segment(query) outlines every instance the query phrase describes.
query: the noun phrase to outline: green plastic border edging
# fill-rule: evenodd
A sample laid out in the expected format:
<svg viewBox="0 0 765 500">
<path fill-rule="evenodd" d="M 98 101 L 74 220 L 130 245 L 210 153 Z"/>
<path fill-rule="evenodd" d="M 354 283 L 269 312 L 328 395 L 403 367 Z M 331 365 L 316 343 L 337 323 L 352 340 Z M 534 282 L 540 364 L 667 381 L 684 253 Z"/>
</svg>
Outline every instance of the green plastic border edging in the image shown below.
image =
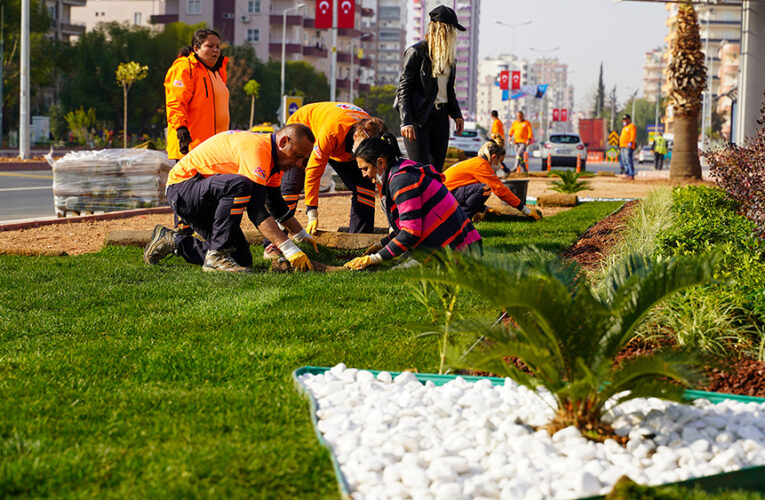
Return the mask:
<svg viewBox="0 0 765 500">
<path fill-rule="evenodd" d="M 750 491 L 765 491 L 765 466 L 756 466 L 730 472 L 700 477 L 678 482 L 664 484 L 660 486 L 678 486 L 690 488 L 700 488 L 707 491 L 726 489 L 734 489 Z M 350 489 L 346 479 L 342 473 L 338 462 L 329 445 L 318 430 L 316 413 L 318 406 L 314 397 L 299 380 L 300 376 L 307 374 L 317 375 L 330 371 L 329 367 L 306 366 L 294 370 L 292 375 L 294 383 L 297 389 L 310 403 L 311 416 L 315 432 L 321 445 L 328 450 L 337 479 L 341 495 L 344 500 L 350 499 Z M 689 400 L 706 399 L 716 404 L 726 400 L 732 400 L 744 403 L 754 403 L 761 404 L 765 403 L 765 398 L 754 397 L 693 390 L 685 390 L 684 397 Z M 503 385 L 505 379 L 500 377 L 493 377 L 458 375 L 446 375 L 413 373 L 420 382 L 424 384 L 429 381 L 438 386 L 444 385 L 459 376 L 468 382 L 475 382 L 486 379 L 494 385 Z M 605 498 L 602 496 L 585 497 L 579 500 L 591 500 Z M 376 377 L 382 370 L 362 370 L 372 373 Z M 388 371 L 394 378 L 403 372 Z"/>
</svg>

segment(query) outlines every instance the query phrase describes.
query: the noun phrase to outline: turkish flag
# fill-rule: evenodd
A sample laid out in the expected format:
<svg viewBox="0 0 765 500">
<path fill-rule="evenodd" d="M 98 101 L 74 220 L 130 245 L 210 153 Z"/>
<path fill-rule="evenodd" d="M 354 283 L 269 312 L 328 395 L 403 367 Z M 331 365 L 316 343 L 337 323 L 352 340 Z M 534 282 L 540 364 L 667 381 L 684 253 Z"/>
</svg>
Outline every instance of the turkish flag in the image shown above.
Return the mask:
<svg viewBox="0 0 765 500">
<path fill-rule="evenodd" d="M 552 111 L 552 121 L 559 121 L 560 114 L 560 110 L 558 108 L 554 108 Z"/>
<path fill-rule="evenodd" d="M 566 109 L 561 109 L 560 112 L 560 121 L 567 122 L 568 120 L 568 110 Z"/>
<path fill-rule="evenodd" d="M 338 0 L 338 5 L 339 9 L 338 14 L 338 28 L 354 29 L 355 23 L 355 0 Z"/>
<path fill-rule="evenodd" d="M 510 72 L 506 70 L 500 72 L 500 89 L 503 90 L 509 90 L 509 80 L 510 76 L 509 74 Z"/>
<path fill-rule="evenodd" d="M 332 0 L 320 0 L 316 2 L 315 25 L 315 29 L 328 29 L 332 27 Z"/>
<path fill-rule="evenodd" d="M 512 72 L 511 83 L 511 90 L 520 90 L 521 86 L 521 72 L 519 71 L 514 71 Z"/>
</svg>

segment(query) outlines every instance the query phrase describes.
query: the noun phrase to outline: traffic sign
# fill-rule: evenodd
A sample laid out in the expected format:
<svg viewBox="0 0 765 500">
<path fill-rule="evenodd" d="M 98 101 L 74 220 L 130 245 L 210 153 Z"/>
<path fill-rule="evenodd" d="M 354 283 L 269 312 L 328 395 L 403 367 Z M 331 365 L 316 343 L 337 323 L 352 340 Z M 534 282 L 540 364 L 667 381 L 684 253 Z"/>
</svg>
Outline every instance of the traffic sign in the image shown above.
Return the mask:
<svg viewBox="0 0 765 500">
<path fill-rule="evenodd" d="M 288 118 L 300 108 L 303 104 L 303 97 L 299 96 L 283 96 L 282 109 L 284 112 L 282 123 L 286 123 Z"/>
<path fill-rule="evenodd" d="M 619 135 L 614 131 L 613 131 L 609 134 L 608 139 L 608 144 L 612 146 L 618 146 L 619 142 Z"/>
<path fill-rule="evenodd" d="M 615 147 L 609 147 L 605 152 L 606 161 L 613 162 L 617 161 L 619 156 L 619 150 Z"/>
</svg>

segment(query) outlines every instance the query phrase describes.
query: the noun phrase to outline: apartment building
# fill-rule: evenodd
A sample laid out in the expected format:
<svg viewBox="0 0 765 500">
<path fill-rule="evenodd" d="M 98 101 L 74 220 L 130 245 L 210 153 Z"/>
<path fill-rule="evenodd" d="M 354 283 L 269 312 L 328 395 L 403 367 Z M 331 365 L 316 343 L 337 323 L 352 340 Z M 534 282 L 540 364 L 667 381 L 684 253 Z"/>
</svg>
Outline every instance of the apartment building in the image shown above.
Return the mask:
<svg viewBox="0 0 765 500">
<path fill-rule="evenodd" d="M 657 48 L 645 53 L 645 59 L 643 65 L 642 90 L 643 97 L 648 100 L 655 103 L 660 90 L 659 85 L 663 82 L 664 62 L 665 48 Z"/>
<path fill-rule="evenodd" d="M 63 41 L 68 41 L 72 37 L 76 37 L 84 33 L 86 29 L 85 25 L 72 19 L 72 9 L 86 5 L 86 0 L 44 0 L 44 4 L 47 9 L 52 22 L 51 28 L 47 35 L 56 40 Z"/>
<path fill-rule="evenodd" d="M 113 22 L 126 23 L 130 25 L 147 27 L 157 30 L 162 29 L 162 25 L 152 24 L 151 17 L 161 13 L 162 2 L 155 0 L 89 0 L 81 6 L 72 6 L 71 11 L 71 19 L 73 23 L 84 26 L 85 31 L 92 31 L 101 23 L 108 23 Z"/>
</svg>

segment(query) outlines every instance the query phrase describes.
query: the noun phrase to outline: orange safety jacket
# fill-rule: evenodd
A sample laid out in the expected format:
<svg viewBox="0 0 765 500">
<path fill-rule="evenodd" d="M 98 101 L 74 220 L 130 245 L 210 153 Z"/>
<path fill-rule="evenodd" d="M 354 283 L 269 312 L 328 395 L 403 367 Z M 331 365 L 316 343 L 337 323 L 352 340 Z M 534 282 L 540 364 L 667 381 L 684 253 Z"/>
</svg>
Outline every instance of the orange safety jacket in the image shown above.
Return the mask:
<svg viewBox="0 0 765 500">
<path fill-rule="evenodd" d="M 632 122 L 622 128 L 619 141 L 619 148 L 628 148 L 635 149 L 636 145 L 636 126 Z"/>
<path fill-rule="evenodd" d="M 445 179 L 444 184 L 451 191 L 463 186 L 479 183 L 487 184 L 492 192 L 503 201 L 516 208 L 521 205 L 520 199 L 515 196 L 510 189 L 501 182 L 494 171 L 489 162 L 480 156 L 477 156 L 455 164 L 447 169 L 444 173 Z"/>
<path fill-rule="evenodd" d="M 228 129 L 228 106 L 223 109 L 218 109 L 213 88 L 212 73 L 193 53 L 188 56 L 177 58 L 166 74 L 164 83 L 166 102 L 166 113 L 168 126 L 167 137 L 167 150 L 169 159 L 182 159 L 176 130 L 185 125 L 189 130 L 192 141 L 189 147 L 190 151 L 207 138 Z M 221 66 L 217 72 L 225 85 L 227 79 L 227 70 L 228 58 L 224 57 Z M 225 123 L 225 128 L 220 126 L 216 128 L 216 123 Z M 228 95 L 224 101 L 228 102 Z"/>
<path fill-rule="evenodd" d="M 533 139 L 533 131 L 530 122 L 527 120 L 519 121 L 517 120 L 512 123 L 510 130 L 508 132 L 508 136 L 514 136 L 513 143 L 527 143 Z"/>
<path fill-rule="evenodd" d="M 262 134 L 246 131 L 229 131 L 215 135 L 185 156 L 169 171 L 167 186 L 187 180 L 199 174 L 205 177 L 217 174 L 240 174 L 258 184 L 268 187 L 280 187 L 283 172 L 277 167 L 277 149 L 271 134 Z"/>
<path fill-rule="evenodd" d="M 500 135 L 503 139 L 504 140 L 505 133 L 504 132 L 504 126 L 501 120 L 499 119 L 493 119 L 491 130 L 491 134 L 496 134 Z"/>
<path fill-rule="evenodd" d="M 330 159 L 340 162 L 348 162 L 353 160 L 354 156 L 346 150 L 346 138 L 352 126 L 363 119 L 367 119 L 371 116 L 362 109 L 350 103 L 336 102 L 320 102 L 303 106 L 290 116 L 286 124 L 298 123 L 308 126 L 314 134 L 316 141 L 306 167 L 305 186 L 305 205 L 311 207 L 317 207 L 320 184 L 320 180 Z M 369 196 L 374 198 L 374 192 Z"/>
</svg>

